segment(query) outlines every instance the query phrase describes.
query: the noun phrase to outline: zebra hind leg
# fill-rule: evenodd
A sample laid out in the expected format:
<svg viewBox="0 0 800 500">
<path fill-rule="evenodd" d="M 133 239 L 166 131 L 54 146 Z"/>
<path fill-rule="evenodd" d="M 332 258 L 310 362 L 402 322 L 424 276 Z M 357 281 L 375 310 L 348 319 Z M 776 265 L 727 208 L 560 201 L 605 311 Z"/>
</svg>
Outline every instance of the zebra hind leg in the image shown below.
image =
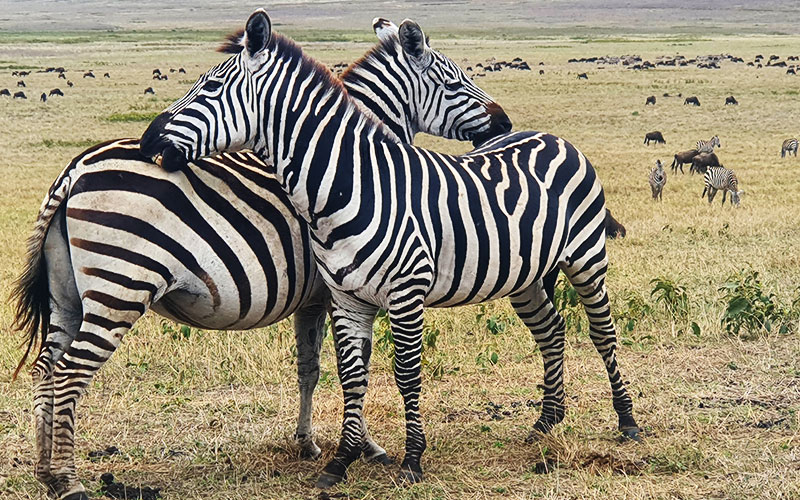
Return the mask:
<svg viewBox="0 0 800 500">
<path fill-rule="evenodd" d="M 89 500 L 84 488 L 79 480 L 74 461 L 75 410 L 78 401 L 94 375 L 110 357 L 133 324 L 146 310 L 145 302 L 125 300 L 96 290 L 89 290 L 83 293 L 83 316 L 78 333 L 69 347 L 53 368 L 53 406 L 51 472 L 54 477 L 54 491 L 63 500 Z"/>
<path fill-rule="evenodd" d="M 553 302 L 548 295 L 544 281 L 540 280 L 521 292 L 511 296 L 511 303 L 517 314 L 528 328 L 536 341 L 543 358 L 544 370 L 544 394 L 541 414 L 526 441 L 530 442 L 534 440 L 537 432 L 546 433 L 563 420 L 565 412 L 565 396 L 563 374 L 565 327 L 563 319 L 557 312 Z M 554 272 L 557 277 L 558 270 Z"/>
<path fill-rule="evenodd" d="M 607 270 L 607 259 L 604 246 L 594 255 L 586 255 L 569 266 L 564 268 L 565 274 L 577 292 L 586 312 L 589 323 L 590 337 L 596 349 L 603 359 L 612 390 L 613 406 L 618 416 L 619 429 L 624 436 L 636 441 L 640 440 L 640 429 L 633 416 L 633 405 L 619 370 L 616 357 L 616 335 L 613 319 L 611 315 L 609 299 L 605 284 L 605 278 Z"/>
</svg>

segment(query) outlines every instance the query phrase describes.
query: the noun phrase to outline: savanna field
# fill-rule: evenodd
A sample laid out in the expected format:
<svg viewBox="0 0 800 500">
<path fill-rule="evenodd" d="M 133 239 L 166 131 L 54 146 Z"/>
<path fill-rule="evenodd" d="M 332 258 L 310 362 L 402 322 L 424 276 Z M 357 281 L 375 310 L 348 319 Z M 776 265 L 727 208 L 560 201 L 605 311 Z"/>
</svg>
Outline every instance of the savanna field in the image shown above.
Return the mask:
<svg viewBox="0 0 800 500">
<path fill-rule="evenodd" d="M 539 413 L 543 362 L 532 338 L 506 301 L 426 313 L 422 411 L 429 446 L 422 459 L 427 481 L 410 487 L 393 483 L 398 468 L 355 463 L 346 482 L 329 492 L 329 498 L 525 498 L 800 498 L 800 287 L 800 158 L 780 158 L 781 141 L 800 135 L 800 76 L 786 75 L 786 68 L 756 68 L 724 60 L 718 70 L 673 66 L 635 72 L 621 65 L 568 63 L 571 58 L 636 54 L 655 62 L 659 56 L 730 54 L 751 62 L 756 55 L 800 56 L 800 36 L 573 38 L 567 36 L 515 41 L 454 39 L 434 30 L 430 43 L 464 67 L 495 60 L 525 59 L 534 71 L 505 70 L 475 80 L 507 110 L 516 130 L 539 130 L 559 135 L 579 148 L 599 171 L 611 212 L 627 229 L 627 237 L 608 242 L 610 265 L 608 284 L 618 329 L 620 366 L 634 401 L 634 414 L 647 435 L 641 443 L 619 441 L 606 372 L 589 338 L 585 316 L 570 289 L 559 287 L 559 305 L 567 322 L 566 368 L 567 417 L 551 434 L 531 444 L 524 441 Z M 324 457 L 315 463 L 299 459 L 292 437 L 298 405 L 294 342 L 291 321 L 248 332 L 202 331 L 147 313 L 94 380 L 78 407 L 76 443 L 77 468 L 89 492 L 99 492 L 101 474 L 109 472 L 126 484 L 160 488 L 164 499 L 323 498 L 312 484 L 338 443 L 342 406 L 330 333 L 323 347 L 321 380 L 315 396 L 314 429 Z M 64 166 L 86 148 L 107 139 L 140 136 L 152 118 L 189 89 L 195 77 L 225 57 L 215 52 L 222 32 L 167 32 L 0 35 L 0 88 L 25 91 L 27 101 L 0 96 L 0 296 L 7 298 L 24 263 L 25 243 L 46 190 Z M 34 439 L 31 424 L 31 383 L 26 371 L 14 382 L 11 376 L 22 354 L 22 335 L 13 329 L 13 303 L 5 299 L 0 308 L 0 497 L 14 499 L 46 498 L 46 491 L 33 477 Z M 662 203 L 652 201 L 646 176 L 658 158 L 668 167 L 674 154 L 716 134 L 721 138 L 720 162 L 735 171 L 744 194 L 740 208 L 701 200 L 702 176 L 669 172 Z M 392 456 L 402 455 L 405 437 L 402 402 L 394 383 L 387 321 L 378 319 L 366 412 L 373 436 Z M 318 41 L 300 32 L 297 38 L 307 53 L 329 65 L 357 60 L 374 43 L 367 25 L 349 41 Z M 416 144 L 449 153 L 467 152 L 471 145 L 418 135 Z M 668 144 L 644 146 L 645 132 L 661 130 Z M 72 88 L 54 74 L 36 71 L 63 65 Z M 40 103 L 38 95 L 55 87 L 66 94 Z M 90 458 L 89 453 L 112 446 L 120 453 Z M 698 95 L 701 107 L 683 106 L 683 97 Z M 170 77 L 166 81 L 150 79 L 154 67 Z M 728 95 L 736 96 L 739 106 L 723 106 Z M 658 97 L 656 106 L 643 105 L 650 94 Z M 23 79 L 10 74 L 19 70 L 32 71 Z M 91 69 L 97 78 L 81 77 Z"/>
</svg>

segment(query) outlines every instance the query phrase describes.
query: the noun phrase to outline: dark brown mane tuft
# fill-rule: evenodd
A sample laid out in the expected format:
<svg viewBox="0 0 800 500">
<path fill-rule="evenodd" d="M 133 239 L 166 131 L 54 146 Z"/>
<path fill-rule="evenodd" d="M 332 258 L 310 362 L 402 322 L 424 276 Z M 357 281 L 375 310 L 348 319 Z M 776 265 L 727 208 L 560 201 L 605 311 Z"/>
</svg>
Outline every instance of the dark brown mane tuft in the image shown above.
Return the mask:
<svg viewBox="0 0 800 500">
<path fill-rule="evenodd" d="M 328 87 L 333 87 L 338 89 L 346 94 L 346 90 L 340 80 L 334 76 L 326 66 L 307 56 L 297 44 L 291 39 L 273 31 L 269 46 L 278 47 L 279 52 L 285 54 L 291 54 L 292 57 L 301 60 L 301 68 L 307 68 L 306 71 L 311 72 L 322 82 Z"/>
<path fill-rule="evenodd" d="M 229 54 L 238 54 L 245 48 L 242 44 L 245 34 L 245 29 L 240 29 L 226 36 L 225 42 L 217 48 L 218 52 Z"/>
</svg>

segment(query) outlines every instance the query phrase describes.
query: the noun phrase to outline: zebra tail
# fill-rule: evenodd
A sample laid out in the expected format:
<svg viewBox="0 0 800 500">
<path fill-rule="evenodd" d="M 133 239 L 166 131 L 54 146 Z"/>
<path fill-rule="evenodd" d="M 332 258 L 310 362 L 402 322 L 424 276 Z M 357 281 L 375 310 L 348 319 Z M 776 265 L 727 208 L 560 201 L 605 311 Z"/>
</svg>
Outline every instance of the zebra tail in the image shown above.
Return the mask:
<svg viewBox="0 0 800 500">
<path fill-rule="evenodd" d="M 27 341 L 27 348 L 13 375 L 13 381 L 22 369 L 37 340 L 37 331 L 40 335 L 39 349 L 42 350 L 50 324 L 50 295 L 46 260 L 44 254 L 44 245 L 47 234 L 54 217 L 62 203 L 66 199 L 70 183 L 70 179 L 66 171 L 53 185 L 44 200 L 32 233 L 27 242 L 27 257 L 23 272 L 13 284 L 10 300 L 16 302 L 14 326 L 15 330 L 26 332 L 26 337 L 22 343 L 23 347 Z"/>
</svg>

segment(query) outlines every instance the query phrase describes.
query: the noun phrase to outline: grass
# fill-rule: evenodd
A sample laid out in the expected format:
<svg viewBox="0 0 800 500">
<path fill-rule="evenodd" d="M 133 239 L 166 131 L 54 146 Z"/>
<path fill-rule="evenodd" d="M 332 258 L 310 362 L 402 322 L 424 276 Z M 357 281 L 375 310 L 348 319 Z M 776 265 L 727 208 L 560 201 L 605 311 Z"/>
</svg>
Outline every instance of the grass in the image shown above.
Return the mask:
<svg viewBox="0 0 800 500">
<path fill-rule="evenodd" d="M 685 37 L 690 46 L 670 46 L 680 40 L 541 38 L 534 42 L 443 40 L 433 36 L 431 42 L 462 65 L 521 56 L 534 66 L 543 60 L 545 73 L 503 71 L 477 80 L 504 107 L 518 129 L 544 130 L 564 137 L 582 150 L 597 169 L 605 187 L 608 206 L 627 229 L 627 238 L 609 242 L 609 287 L 620 339 L 619 360 L 634 400 L 636 416 L 649 435 L 642 444 L 618 443 L 605 373 L 586 331 L 585 316 L 562 289 L 563 313 L 568 325 L 566 353 L 567 418 L 552 434 L 530 445 L 523 442 L 539 412 L 542 357 L 506 301 L 451 310 L 428 310 L 422 409 L 429 446 L 423 460 L 427 482 L 407 488 L 393 484 L 396 471 L 357 462 L 350 471 L 350 480 L 331 493 L 351 498 L 797 498 L 800 494 L 800 420 L 800 348 L 793 302 L 800 294 L 799 161 L 779 158 L 780 141 L 798 133 L 793 109 L 800 105 L 796 79 L 778 68 L 757 69 L 726 63 L 717 72 L 684 67 L 635 72 L 620 67 L 565 63 L 568 58 L 636 53 L 648 58 L 677 53 L 688 56 L 726 52 L 751 60 L 756 53 L 800 54 L 800 37 Z M 317 498 L 311 485 L 337 443 L 342 403 L 330 336 L 325 341 L 314 418 L 323 460 L 315 464 L 299 460 L 291 439 L 298 406 L 291 322 L 243 333 L 188 330 L 150 313 L 133 328 L 116 354 L 99 373 L 78 408 L 77 466 L 90 491 L 98 491 L 100 473 L 113 472 L 119 481 L 162 488 L 165 499 Z M 44 192 L 64 165 L 85 147 L 107 138 L 140 136 L 150 119 L 189 88 L 184 80 L 152 81 L 151 70 L 185 67 L 190 79 L 220 60 L 216 38 L 158 34 L 90 36 L 65 45 L 52 38 L 47 51 L 31 50 L 23 36 L 4 38 L 7 67 L 65 66 L 75 87 L 66 89 L 53 73 L 26 76 L 30 96 L 59 85 L 67 96 L 46 102 L 1 100 L 0 193 L 0 296 L 6 296 L 23 263 L 24 245 Z M 12 304 L 0 305 L 0 486 L 4 498 L 38 499 L 45 493 L 32 476 L 31 390 L 25 376 L 14 382 L 9 377 L 20 356 L 20 337 L 11 330 Z M 739 210 L 700 200 L 700 177 L 669 173 L 662 204 L 651 201 L 646 174 L 657 158 L 669 164 L 673 154 L 715 134 L 722 138 L 721 161 L 736 172 L 746 194 Z M 395 456 L 403 450 L 403 408 L 391 375 L 391 349 L 377 341 L 366 414 L 375 438 Z M 728 333 L 722 322 L 732 301 L 725 283 L 752 270 L 759 274 L 747 297 L 768 297 L 790 325 L 785 333 L 758 328 L 760 315 L 745 334 Z M 329 64 L 357 59 L 370 43 L 303 43 L 310 54 Z M 446 152 L 464 152 L 469 145 L 420 136 L 417 143 Z M 668 145 L 644 147 L 641 136 L 651 130 L 662 130 Z M 683 98 L 660 98 L 664 92 L 699 96 L 702 108 L 683 107 Z M 114 445 L 123 453 L 94 461 L 87 453 Z M 82 71 L 102 66 L 113 78 L 81 79 Z M 10 69 L 0 74 L 0 88 L 16 85 Z M 734 94 L 740 106 L 724 108 L 724 97 Z M 658 96 L 657 106 L 643 107 L 648 95 Z M 156 88 L 157 98 L 141 95 L 147 86 Z M 579 72 L 588 72 L 589 81 L 576 81 Z"/>
</svg>

